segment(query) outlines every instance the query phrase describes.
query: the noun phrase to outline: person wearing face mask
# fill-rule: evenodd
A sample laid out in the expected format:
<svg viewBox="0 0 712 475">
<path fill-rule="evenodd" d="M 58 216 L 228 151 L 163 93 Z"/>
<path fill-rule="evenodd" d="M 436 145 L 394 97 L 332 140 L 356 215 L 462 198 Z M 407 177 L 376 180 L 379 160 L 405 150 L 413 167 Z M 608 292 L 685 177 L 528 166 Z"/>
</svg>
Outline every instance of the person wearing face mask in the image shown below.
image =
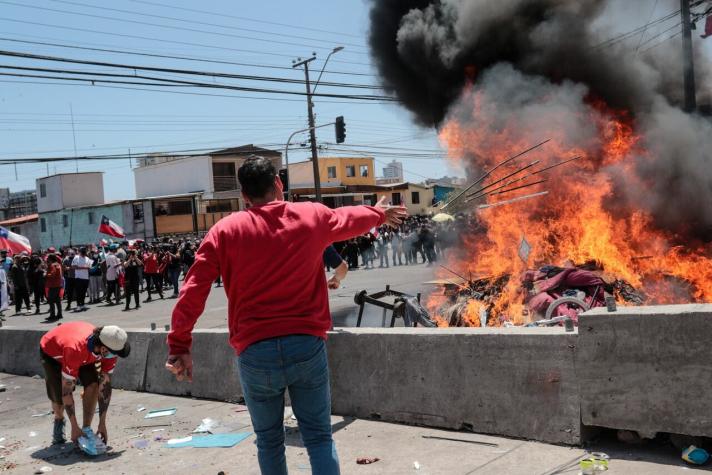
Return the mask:
<svg viewBox="0 0 712 475">
<path fill-rule="evenodd" d="M 40 355 L 44 369 L 47 395 L 51 402 L 54 418 L 52 445 L 66 443 L 64 431 L 65 425 L 64 412 L 68 416 L 71 426 L 71 440 L 76 443 L 80 436 L 91 434 L 91 426 L 97 403 L 99 408 L 99 422 L 96 434 L 106 443 L 108 439 L 106 419 L 112 392 L 110 379 L 117 362 L 116 357 L 126 357 L 131 353 L 126 331 L 116 326 L 108 326 L 96 327 L 88 322 L 74 321 L 56 327 L 45 334 L 40 341 Z M 82 415 L 83 423 L 81 427 L 77 421 L 73 391 L 78 378 L 84 389 L 82 400 L 83 411 Z"/>
</svg>

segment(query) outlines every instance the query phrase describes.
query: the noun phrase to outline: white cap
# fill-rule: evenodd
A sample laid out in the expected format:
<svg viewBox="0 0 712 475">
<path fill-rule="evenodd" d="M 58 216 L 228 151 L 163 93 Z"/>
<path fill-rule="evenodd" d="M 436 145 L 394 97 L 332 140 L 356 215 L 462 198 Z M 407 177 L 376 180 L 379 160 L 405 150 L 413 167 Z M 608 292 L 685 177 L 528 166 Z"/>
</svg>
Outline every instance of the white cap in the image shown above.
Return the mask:
<svg viewBox="0 0 712 475">
<path fill-rule="evenodd" d="M 117 326 L 104 326 L 99 334 L 99 338 L 103 344 L 113 352 L 118 353 L 125 349 L 127 345 L 127 335 L 126 331 Z"/>
</svg>

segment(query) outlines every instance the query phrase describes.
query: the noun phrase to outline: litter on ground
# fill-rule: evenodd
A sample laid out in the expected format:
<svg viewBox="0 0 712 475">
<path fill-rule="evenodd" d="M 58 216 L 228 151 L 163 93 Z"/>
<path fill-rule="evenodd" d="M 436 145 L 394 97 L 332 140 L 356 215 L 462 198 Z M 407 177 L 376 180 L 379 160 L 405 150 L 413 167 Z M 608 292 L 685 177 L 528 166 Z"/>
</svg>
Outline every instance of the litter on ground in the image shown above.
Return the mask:
<svg viewBox="0 0 712 475">
<path fill-rule="evenodd" d="M 175 408 L 167 408 L 169 409 L 164 409 L 149 411 L 144 418 L 147 419 L 162 417 L 173 415 L 176 413 L 177 409 Z"/>
<path fill-rule="evenodd" d="M 167 447 L 172 448 L 183 448 L 187 447 L 204 448 L 226 448 L 233 447 L 253 434 L 250 432 L 244 432 L 242 433 L 210 434 L 210 435 L 190 437 L 182 440 L 177 440 L 173 439 L 168 441 Z"/>
</svg>

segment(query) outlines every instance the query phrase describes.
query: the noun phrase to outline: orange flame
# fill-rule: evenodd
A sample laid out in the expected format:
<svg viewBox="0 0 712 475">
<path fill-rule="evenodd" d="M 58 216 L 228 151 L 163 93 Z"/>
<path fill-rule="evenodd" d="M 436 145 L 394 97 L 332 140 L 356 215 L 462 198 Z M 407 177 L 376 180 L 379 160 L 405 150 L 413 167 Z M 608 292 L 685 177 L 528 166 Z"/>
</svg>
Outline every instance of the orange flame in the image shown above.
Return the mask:
<svg viewBox="0 0 712 475">
<path fill-rule="evenodd" d="M 541 167 L 581 154 L 582 160 L 552 170 L 544 176 L 549 181 L 526 192 L 549 190 L 549 195 L 504 206 L 478 210 L 477 216 L 482 225 L 483 232 L 466 236 L 464 250 L 450 258 L 449 266 L 476 276 L 495 276 L 507 274 L 513 276 L 491 307 L 490 325 L 507 320 L 521 325 L 529 318 L 523 314 L 521 282 L 518 277 L 528 268 L 537 268 L 545 264 L 562 265 L 566 262 L 582 263 L 591 260 L 601 263 L 609 279 L 622 278 L 646 294 L 648 303 L 671 303 L 711 301 L 712 297 L 712 264 L 704 246 L 675 247 L 675 236 L 655 228 L 651 216 L 641 209 L 611 209 L 622 202 L 614 197 L 614 182 L 643 186 L 634 169 L 633 157 L 650 157 L 635 130 L 635 123 L 625 112 L 609 110 L 602 102 L 590 101 L 586 107 L 589 116 L 584 119 L 595 128 L 594 141 L 577 142 L 563 132 L 567 115 L 554 112 L 540 120 L 547 123 L 546 137 L 530 137 L 517 120 L 489 127 L 479 127 L 450 118 L 440 131 L 441 142 L 447 147 L 451 160 L 462 162 L 463 156 L 472 157 L 465 165 L 487 170 L 540 140 L 551 138 L 551 142 L 516 161 L 514 167 L 541 160 Z M 478 123 L 490 124 L 488 113 L 496 106 L 476 91 L 466 91 L 465 96 L 471 103 L 470 112 Z M 435 295 L 427 303 L 440 325 L 447 325 L 446 320 L 437 312 L 445 297 Z M 479 326 L 479 303 L 468 307 L 464 319 L 468 325 Z M 524 237 L 533 249 L 526 264 L 518 255 L 519 245 Z M 491 196 L 485 199 L 490 203 L 524 194 L 515 192 L 509 195 Z M 485 184 L 509 174 L 514 168 L 496 171 Z"/>
</svg>

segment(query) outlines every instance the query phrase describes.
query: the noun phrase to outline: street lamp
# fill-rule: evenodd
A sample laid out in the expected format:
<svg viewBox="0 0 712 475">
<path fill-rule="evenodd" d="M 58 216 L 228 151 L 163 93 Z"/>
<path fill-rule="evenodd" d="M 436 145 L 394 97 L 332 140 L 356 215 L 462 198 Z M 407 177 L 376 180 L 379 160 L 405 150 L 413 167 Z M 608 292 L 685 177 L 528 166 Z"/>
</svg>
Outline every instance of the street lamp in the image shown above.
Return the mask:
<svg viewBox="0 0 712 475">
<path fill-rule="evenodd" d="M 312 93 L 316 91 L 316 89 L 319 84 L 321 78 L 326 66 L 327 65 L 329 60 L 332 55 L 339 52 L 343 50 L 345 48 L 342 46 L 337 46 L 329 53 L 320 73 L 318 78 L 312 91 Z"/>
<path fill-rule="evenodd" d="M 312 96 L 313 92 L 311 88 L 309 76 L 309 63 L 317 58 L 314 52 L 313 56 L 309 59 L 293 61 L 292 68 L 304 67 L 307 102 L 308 110 L 309 129 L 310 134 L 312 162 L 316 200 L 317 202 L 321 202 L 321 186 L 320 181 L 316 139 Z M 314 90 L 316 88 L 323 73 L 326 65 L 332 55 L 344 49 L 341 45 L 333 49 L 329 54 L 319 75 Z"/>
</svg>

